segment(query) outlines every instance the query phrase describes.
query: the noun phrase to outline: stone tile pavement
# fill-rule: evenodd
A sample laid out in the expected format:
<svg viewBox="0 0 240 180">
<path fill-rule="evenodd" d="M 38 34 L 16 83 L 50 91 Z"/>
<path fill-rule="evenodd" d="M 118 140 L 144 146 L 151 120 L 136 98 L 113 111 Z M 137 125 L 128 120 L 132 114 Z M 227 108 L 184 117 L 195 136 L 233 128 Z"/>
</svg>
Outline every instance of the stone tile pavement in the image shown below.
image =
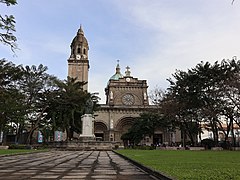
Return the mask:
<svg viewBox="0 0 240 180">
<path fill-rule="evenodd" d="M 75 179 L 82 180 L 80 179 L 91 180 L 107 180 L 111 179 L 124 180 L 145 180 L 156 179 L 156 178 L 148 174 L 126 160 L 111 151 L 48 151 L 50 152 L 45 152 L 30 154 L 10 156 L 6 156 L 0 157 L 0 179 L 6 180 L 11 179 L 23 180 L 24 179 L 44 179 L 42 180 L 51 179 L 67 179 L 65 180 Z"/>
</svg>

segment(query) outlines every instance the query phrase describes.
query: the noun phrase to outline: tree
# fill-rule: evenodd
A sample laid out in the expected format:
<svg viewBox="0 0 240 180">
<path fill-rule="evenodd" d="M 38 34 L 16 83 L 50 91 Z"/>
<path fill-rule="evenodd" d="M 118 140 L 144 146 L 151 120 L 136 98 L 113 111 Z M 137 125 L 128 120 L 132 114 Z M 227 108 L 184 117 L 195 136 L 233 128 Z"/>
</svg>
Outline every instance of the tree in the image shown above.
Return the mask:
<svg viewBox="0 0 240 180">
<path fill-rule="evenodd" d="M 17 39 L 14 35 L 13 33 L 16 31 L 15 28 L 15 19 L 13 15 L 4 15 L 4 16 L 0 14 L 0 42 L 6 45 L 10 46 L 13 52 L 17 47 L 16 43 Z M 6 4 L 8 6 L 12 5 L 16 5 L 17 3 L 17 1 L 15 0 L 0 0 L 0 3 Z"/>
<path fill-rule="evenodd" d="M 191 144 L 196 144 L 197 128 L 193 128 L 194 126 L 193 125 L 197 124 L 198 109 L 200 105 L 200 101 L 198 99 L 199 90 L 198 86 L 198 82 L 195 74 L 192 74 L 188 72 L 181 71 L 177 71 L 173 76 L 176 80 L 177 81 L 171 81 L 173 80 L 169 79 L 170 84 L 170 88 L 167 90 L 169 91 L 164 102 L 165 102 L 164 106 L 167 111 L 165 111 L 165 116 L 168 116 L 172 118 L 175 118 L 174 123 L 175 125 L 179 127 L 182 132 L 182 136 L 183 144 L 185 147 L 186 137 L 187 134 L 191 141 Z M 175 108 L 169 110 L 166 106 L 171 106 Z M 170 115 L 167 114 L 170 113 Z"/>
<path fill-rule="evenodd" d="M 131 128 L 127 130 L 129 131 L 128 132 L 123 134 L 121 137 L 121 138 L 124 142 L 124 145 L 127 146 L 130 144 L 131 145 L 138 145 L 140 142 L 144 137 L 144 133 L 142 131 L 142 125 L 139 121 L 135 119 L 135 120 Z"/>
<path fill-rule="evenodd" d="M 159 128 L 165 130 L 170 130 L 171 126 L 171 122 L 166 119 L 164 119 L 162 114 L 158 112 L 154 111 L 150 112 L 151 111 L 140 114 L 140 116 L 136 118 L 132 126 L 128 131 L 127 133 L 123 134 L 123 137 L 122 135 L 121 139 L 126 140 L 128 140 L 136 145 L 146 136 L 153 137 L 154 135 L 155 130 Z"/>
<path fill-rule="evenodd" d="M 224 83 L 220 86 L 220 90 L 222 99 L 224 99 L 224 103 L 222 107 L 221 115 L 223 116 L 225 120 L 226 128 L 222 127 L 222 123 L 219 123 L 220 130 L 224 133 L 225 137 L 225 144 L 227 144 L 228 138 L 231 132 L 233 146 L 237 145 L 236 144 L 236 140 L 234 130 L 234 123 L 239 126 L 238 122 L 239 120 L 239 116 L 240 108 L 239 110 L 240 90 L 240 83 L 239 79 L 240 67 L 240 62 L 235 59 L 233 59 L 233 60 L 225 62 L 226 61 L 222 62 L 222 63 L 225 69 L 227 69 L 226 76 Z"/>
<path fill-rule="evenodd" d="M 21 121 L 24 115 L 23 112 L 24 107 L 23 103 L 24 97 L 18 88 L 17 88 L 22 77 L 22 72 L 20 66 L 17 66 L 11 62 L 7 62 L 6 60 L 0 60 L 0 132 L 3 131 L 6 133 L 8 130 L 8 124 L 17 121 Z"/>
<path fill-rule="evenodd" d="M 198 131 L 200 131 L 200 125 L 204 123 L 208 125 L 211 131 L 212 129 L 215 145 L 218 145 L 218 131 L 220 130 L 224 132 L 226 139 L 230 131 L 233 131 L 233 127 L 234 116 L 236 116 L 236 112 L 238 105 L 236 99 L 239 95 L 236 80 L 238 76 L 240 67 L 238 62 L 234 60 L 228 61 L 223 60 L 221 63 L 216 62 L 212 65 L 208 62 L 204 63 L 202 62 L 194 68 L 190 69 L 186 72 L 182 71 L 177 71 L 173 76 L 176 80 L 169 79 L 170 85 L 168 97 L 171 97 L 172 101 L 178 109 L 175 114 L 178 119 L 179 124 L 183 131 L 185 131 L 193 143 L 193 138 Z M 219 118 L 224 115 L 227 119 L 227 133 L 222 126 L 223 121 Z"/>
<path fill-rule="evenodd" d="M 65 131 L 67 134 L 67 140 L 71 140 L 73 138 L 73 134 L 74 132 L 79 133 L 81 132 L 81 116 L 85 113 L 86 109 L 86 103 L 90 98 L 93 103 L 93 111 L 95 111 L 98 105 L 97 106 L 98 101 L 98 97 L 94 94 L 93 95 L 84 91 L 83 90 L 83 85 L 86 83 L 79 82 L 74 78 L 72 78 L 68 77 L 64 82 L 60 81 L 56 82 L 59 88 L 50 94 L 53 98 L 49 98 L 49 106 L 47 110 L 48 116 L 52 124 L 54 131 L 57 130 Z"/>
<path fill-rule="evenodd" d="M 25 114 L 26 121 L 25 121 L 29 127 L 29 134 L 27 140 L 27 144 L 31 144 L 32 140 L 32 136 L 34 131 L 39 128 L 40 124 L 45 121 L 46 111 L 48 107 L 48 100 L 45 99 L 45 94 L 52 90 L 55 87 L 53 82 L 56 78 L 46 73 L 47 69 L 47 67 L 40 64 L 37 68 L 35 65 L 22 67 L 23 75 L 22 77 L 23 79 L 20 84 L 20 88 L 25 97 L 25 99 L 24 103 L 26 107 Z"/>
<path fill-rule="evenodd" d="M 209 83 L 209 87 L 204 99 L 208 99 L 205 104 L 206 105 L 201 107 L 202 114 L 205 115 L 205 119 L 207 119 L 211 129 L 213 131 L 214 137 L 215 145 L 218 145 L 218 131 L 222 131 L 225 136 L 225 143 L 228 139 L 230 132 L 232 132 L 233 141 L 233 145 L 235 144 L 235 140 L 233 130 L 234 130 L 233 125 L 236 114 L 240 114 L 236 111 L 239 111 L 236 103 L 239 98 L 239 92 L 236 87 L 240 84 L 236 82 L 238 81 L 239 67 L 240 67 L 239 62 L 234 59 L 232 60 L 222 60 L 221 63 L 216 63 L 209 68 L 208 71 L 205 69 L 200 73 L 199 69 L 197 70 L 199 74 L 208 74 L 205 72 L 210 72 L 205 81 Z M 223 126 L 223 122 L 227 126 L 226 129 Z"/>
</svg>

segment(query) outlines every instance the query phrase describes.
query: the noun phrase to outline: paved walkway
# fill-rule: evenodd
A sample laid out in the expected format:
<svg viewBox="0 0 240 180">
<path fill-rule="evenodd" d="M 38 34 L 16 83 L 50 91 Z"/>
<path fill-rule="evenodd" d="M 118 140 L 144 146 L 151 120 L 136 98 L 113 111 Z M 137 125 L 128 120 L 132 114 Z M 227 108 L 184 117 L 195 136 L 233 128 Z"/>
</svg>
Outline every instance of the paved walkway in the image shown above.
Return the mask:
<svg viewBox="0 0 240 180">
<path fill-rule="evenodd" d="M 0 179 L 19 179 L 63 179 L 78 179 L 93 180 L 91 179 L 104 180 L 114 179 L 123 180 L 149 180 L 154 178 L 126 160 L 117 155 L 111 151 L 52 151 L 48 152 L 39 153 L 11 156 L 0 157 Z"/>
</svg>

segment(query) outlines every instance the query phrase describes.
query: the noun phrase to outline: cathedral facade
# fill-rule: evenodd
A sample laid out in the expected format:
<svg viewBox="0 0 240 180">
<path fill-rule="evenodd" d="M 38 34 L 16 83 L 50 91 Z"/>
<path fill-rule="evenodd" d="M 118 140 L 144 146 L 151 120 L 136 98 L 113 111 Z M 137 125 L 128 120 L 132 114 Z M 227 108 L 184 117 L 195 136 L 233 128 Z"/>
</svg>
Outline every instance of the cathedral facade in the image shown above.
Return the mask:
<svg viewBox="0 0 240 180">
<path fill-rule="evenodd" d="M 147 80 L 139 80 L 138 78 L 131 76 L 130 68 L 126 67 L 125 73 L 123 75 L 120 68 L 119 61 L 116 66 L 115 74 L 111 75 L 109 80 L 105 89 L 106 100 L 106 104 L 101 104 L 99 110 L 94 114 L 95 118 L 94 125 L 94 133 L 97 140 L 106 141 L 111 141 L 120 145 L 123 145 L 123 141 L 121 140 L 121 136 L 126 133 L 133 123 L 135 118 L 139 116 L 141 113 L 146 112 L 154 106 L 150 105 L 149 104 L 147 88 L 148 90 Z M 71 54 L 68 60 L 68 76 L 78 79 L 76 81 L 87 82 L 83 87 L 87 92 L 88 84 L 88 79 L 89 65 L 88 52 L 89 48 L 87 40 L 84 35 L 82 28 L 81 26 L 76 35 L 72 41 L 71 46 Z M 154 137 L 150 138 L 146 137 L 143 143 L 147 144 L 160 143 L 170 143 L 175 142 L 180 140 L 176 138 L 176 134 L 171 133 L 167 133 L 160 129 L 156 131 Z"/>
</svg>

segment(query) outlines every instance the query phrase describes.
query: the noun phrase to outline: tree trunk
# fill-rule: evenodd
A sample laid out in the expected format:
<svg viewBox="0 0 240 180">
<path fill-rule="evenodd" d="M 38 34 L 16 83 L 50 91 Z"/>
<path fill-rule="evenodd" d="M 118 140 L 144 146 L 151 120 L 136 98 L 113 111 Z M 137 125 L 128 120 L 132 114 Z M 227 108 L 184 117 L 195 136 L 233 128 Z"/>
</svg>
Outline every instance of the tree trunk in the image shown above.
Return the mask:
<svg viewBox="0 0 240 180">
<path fill-rule="evenodd" d="M 212 130 L 213 134 L 214 146 L 218 146 L 218 130 L 216 118 L 213 118 L 211 122 L 210 123 Z"/>
<path fill-rule="evenodd" d="M 234 148 L 236 145 L 236 141 L 234 131 L 234 126 L 233 122 L 231 127 L 232 139 L 232 144 Z"/>
<path fill-rule="evenodd" d="M 20 138 L 21 136 L 22 138 L 23 127 L 23 126 L 24 125 L 20 124 L 16 133 L 16 142 L 18 145 Z"/>
<path fill-rule="evenodd" d="M 47 108 L 49 106 L 45 106 L 39 115 L 35 123 L 33 124 L 32 125 L 32 126 L 29 133 L 27 140 L 27 144 L 31 144 L 32 142 L 32 136 L 34 132 L 38 127 L 38 126 L 43 114 Z"/>
<path fill-rule="evenodd" d="M 3 133 L 2 135 L 3 128 L 1 124 L 0 125 L 0 136 L 3 135 L 1 138 L 2 138 L 2 142 L 1 140 L 0 145 L 3 145 L 4 137 Z"/>
</svg>

